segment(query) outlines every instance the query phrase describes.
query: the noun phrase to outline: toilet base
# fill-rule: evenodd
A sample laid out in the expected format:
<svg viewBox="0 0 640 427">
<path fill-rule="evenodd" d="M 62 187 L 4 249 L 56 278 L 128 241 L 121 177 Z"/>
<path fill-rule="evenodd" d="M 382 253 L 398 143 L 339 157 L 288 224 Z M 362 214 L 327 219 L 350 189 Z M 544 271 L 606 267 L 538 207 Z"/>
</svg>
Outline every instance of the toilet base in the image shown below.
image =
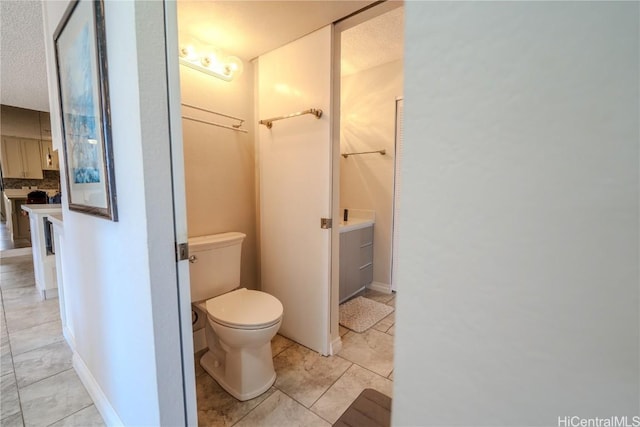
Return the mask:
<svg viewBox="0 0 640 427">
<path fill-rule="evenodd" d="M 254 385 L 251 390 L 241 391 L 234 387 L 230 382 L 226 380 L 225 371 L 226 367 L 224 361 L 219 361 L 211 350 L 209 350 L 200 358 L 200 363 L 204 370 L 226 391 L 235 398 L 241 401 L 249 400 L 262 394 L 268 390 L 274 383 L 276 379 L 276 374 L 273 370 L 273 374 L 262 380 L 267 380 Z M 225 358 L 223 356 L 219 358 Z"/>
</svg>

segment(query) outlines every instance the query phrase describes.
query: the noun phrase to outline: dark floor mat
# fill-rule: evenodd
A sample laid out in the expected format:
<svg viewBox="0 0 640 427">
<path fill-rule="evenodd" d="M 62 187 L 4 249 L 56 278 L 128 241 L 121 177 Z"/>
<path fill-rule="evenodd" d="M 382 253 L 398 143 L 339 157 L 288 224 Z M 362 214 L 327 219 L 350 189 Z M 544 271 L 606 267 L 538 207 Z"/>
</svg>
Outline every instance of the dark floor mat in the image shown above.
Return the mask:
<svg viewBox="0 0 640 427">
<path fill-rule="evenodd" d="M 389 427 L 391 423 L 391 398 L 373 389 L 365 389 L 347 409 L 333 425 L 333 427 Z"/>
</svg>

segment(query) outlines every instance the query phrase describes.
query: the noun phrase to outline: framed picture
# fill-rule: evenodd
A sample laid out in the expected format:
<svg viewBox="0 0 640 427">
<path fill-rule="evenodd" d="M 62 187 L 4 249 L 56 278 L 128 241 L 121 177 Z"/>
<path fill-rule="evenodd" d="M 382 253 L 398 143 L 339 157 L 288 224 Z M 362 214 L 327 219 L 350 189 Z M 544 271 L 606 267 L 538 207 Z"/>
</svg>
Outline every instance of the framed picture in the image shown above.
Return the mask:
<svg viewBox="0 0 640 427">
<path fill-rule="evenodd" d="M 115 180 L 111 134 L 104 12 L 103 1 L 77 0 L 70 4 L 54 34 L 55 51 L 63 142 L 67 190 L 67 198 L 69 209 L 117 221 L 117 210 Z"/>
</svg>

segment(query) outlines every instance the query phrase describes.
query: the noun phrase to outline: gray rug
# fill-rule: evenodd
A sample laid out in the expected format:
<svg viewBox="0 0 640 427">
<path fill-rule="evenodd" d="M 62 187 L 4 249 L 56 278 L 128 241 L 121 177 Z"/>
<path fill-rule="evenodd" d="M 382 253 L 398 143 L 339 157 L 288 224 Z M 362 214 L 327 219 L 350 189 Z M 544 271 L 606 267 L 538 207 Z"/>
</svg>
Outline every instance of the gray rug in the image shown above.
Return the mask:
<svg viewBox="0 0 640 427">
<path fill-rule="evenodd" d="M 367 330 L 388 315 L 394 311 L 393 307 L 386 305 L 364 297 L 360 296 L 346 302 L 339 306 L 339 323 L 345 327 L 359 333 Z"/>
</svg>

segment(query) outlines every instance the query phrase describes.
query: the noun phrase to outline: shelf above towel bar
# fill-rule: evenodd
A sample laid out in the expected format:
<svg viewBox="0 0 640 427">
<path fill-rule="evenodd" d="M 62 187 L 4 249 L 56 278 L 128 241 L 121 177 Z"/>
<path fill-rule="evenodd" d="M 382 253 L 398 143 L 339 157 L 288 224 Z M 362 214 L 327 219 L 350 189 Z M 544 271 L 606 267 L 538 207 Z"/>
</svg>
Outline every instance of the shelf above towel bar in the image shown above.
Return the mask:
<svg viewBox="0 0 640 427">
<path fill-rule="evenodd" d="M 341 154 L 344 158 L 348 158 L 348 156 L 366 154 L 371 154 L 378 153 L 382 155 L 384 155 L 386 154 L 386 150 L 384 149 L 380 149 L 382 150 L 371 151 L 363 152 L 345 153 Z"/>
<path fill-rule="evenodd" d="M 269 129 L 271 129 L 273 124 L 271 123 L 274 121 L 286 119 L 303 115 L 310 114 L 314 115 L 318 119 L 322 117 L 323 111 L 320 109 L 316 109 L 312 108 L 310 109 L 294 113 L 287 115 L 261 120 L 260 119 L 259 124 L 265 125 Z"/>
</svg>

